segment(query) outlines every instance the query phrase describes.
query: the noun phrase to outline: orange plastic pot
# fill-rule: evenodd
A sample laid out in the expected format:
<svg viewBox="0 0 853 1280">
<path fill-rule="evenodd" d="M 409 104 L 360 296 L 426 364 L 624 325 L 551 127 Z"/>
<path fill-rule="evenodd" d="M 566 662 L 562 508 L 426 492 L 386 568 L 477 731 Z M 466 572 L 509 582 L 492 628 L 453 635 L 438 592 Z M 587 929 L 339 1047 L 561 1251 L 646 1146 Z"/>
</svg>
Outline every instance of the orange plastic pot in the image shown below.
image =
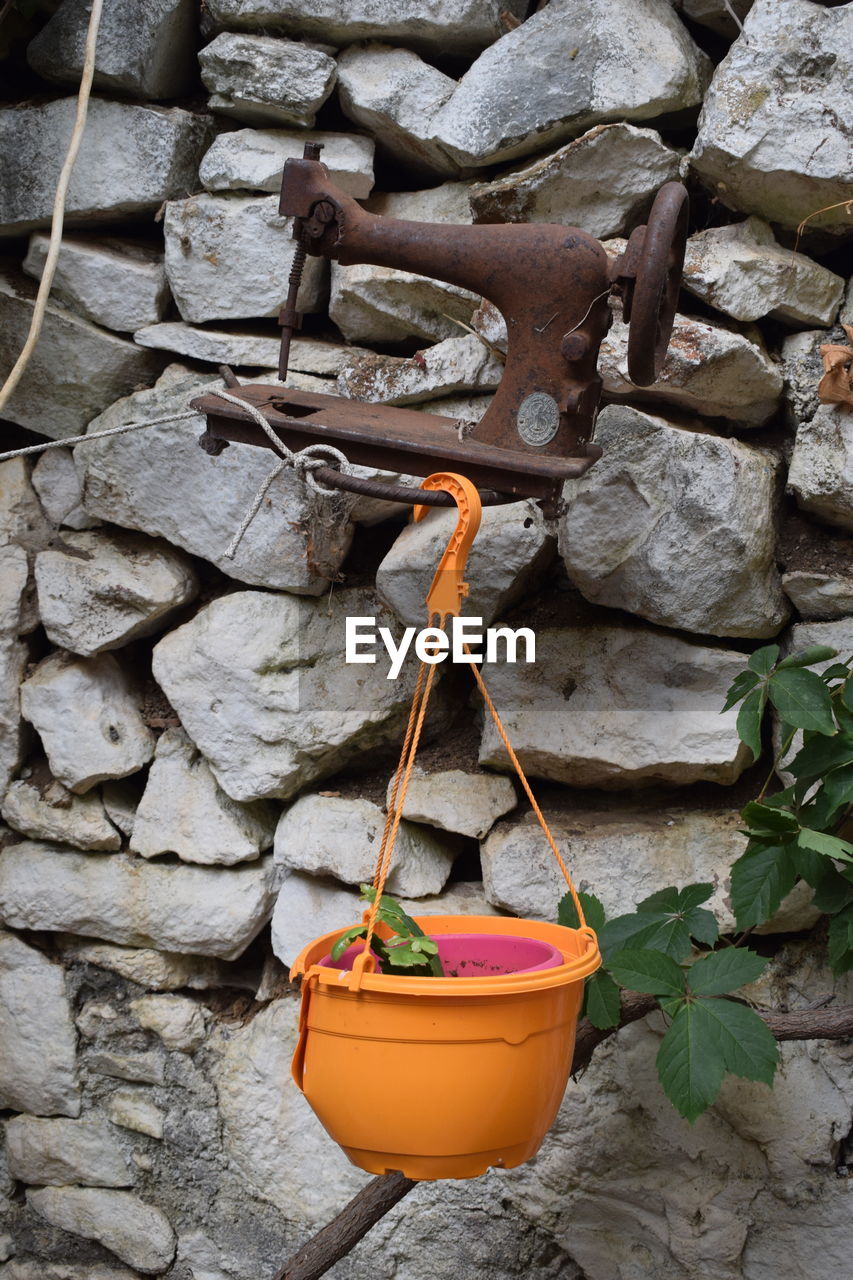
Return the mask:
<svg viewBox="0 0 853 1280">
<path fill-rule="evenodd" d="M 584 979 L 601 964 L 595 932 L 535 921 L 490 917 L 424 916 L 416 919 L 426 933 L 499 933 L 545 940 L 561 951 L 562 963 L 549 969 L 490 977 L 418 978 L 364 972 L 357 991 L 350 971 L 321 966 L 340 930 L 309 943 L 295 962 L 290 976 L 303 978 L 299 1039 L 292 1067 L 294 1079 L 331 1137 L 356 1165 L 376 1175 L 399 1170 L 411 1179 L 469 1178 L 483 1174 L 490 1167 L 514 1167 L 533 1157 L 556 1116 L 570 1072 Z"/>
</svg>

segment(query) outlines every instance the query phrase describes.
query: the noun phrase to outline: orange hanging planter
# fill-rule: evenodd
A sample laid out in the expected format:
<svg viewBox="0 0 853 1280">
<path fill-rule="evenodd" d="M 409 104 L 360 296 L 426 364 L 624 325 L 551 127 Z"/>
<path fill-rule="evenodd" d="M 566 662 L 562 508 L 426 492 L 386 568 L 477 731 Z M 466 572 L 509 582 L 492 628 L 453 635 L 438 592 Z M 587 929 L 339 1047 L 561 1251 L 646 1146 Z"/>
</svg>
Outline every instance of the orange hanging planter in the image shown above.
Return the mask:
<svg viewBox="0 0 853 1280">
<path fill-rule="evenodd" d="M 462 933 L 482 938 L 482 947 L 493 952 L 503 939 L 522 941 L 515 971 L 468 977 L 474 965 L 457 964 L 454 976 L 409 977 L 378 972 L 371 944 L 408 780 L 413 766 L 435 668 L 425 677 L 422 665 L 376 868 L 374 904 L 368 914 L 365 943 L 350 960 L 353 947 L 335 965 L 329 954 L 342 929 L 313 940 L 296 959 L 290 976 L 303 978 L 299 1038 L 292 1069 L 294 1079 L 326 1129 L 354 1164 L 376 1175 L 398 1170 L 411 1179 L 469 1178 L 483 1174 L 490 1166 L 512 1168 L 532 1158 L 554 1121 L 569 1077 L 585 978 L 599 967 L 600 957 L 595 932 L 587 926 L 567 870 L 509 744 L 509 753 L 575 901 L 582 927 L 574 929 L 550 923 L 512 918 L 435 916 L 414 917 L 416 923 L 442 947 L 441 938 Z M 427 598 L 431 619 L 457 612 L 468 586 L 462 581 L 465 558 L 479 523 L 479 495 L 465 478 L 443 473 L 426 479 L 424 487 L 446 489 L 456 497 L 461 516 Z M 473 673 L 501 732 L 500 721 L 473 662 Z"/>
</svg>

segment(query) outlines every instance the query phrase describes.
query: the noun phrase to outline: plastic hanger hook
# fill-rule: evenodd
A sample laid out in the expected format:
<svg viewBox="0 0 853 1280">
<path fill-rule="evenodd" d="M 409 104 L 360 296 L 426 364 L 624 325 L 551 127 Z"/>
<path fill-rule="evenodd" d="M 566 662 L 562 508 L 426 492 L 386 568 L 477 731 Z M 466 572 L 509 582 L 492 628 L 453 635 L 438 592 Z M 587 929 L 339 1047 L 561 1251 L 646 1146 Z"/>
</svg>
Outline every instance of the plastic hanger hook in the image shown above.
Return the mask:
<svg viewBox="0 0 853 1280">
<path fill-rule="evenodd" d="M 429 617 L 438 616 L 441 622 L 448 616 L 458 616 L 463 602 L 469 591 L 469 584 L 463 581 L 468 555 L 480 525 L 482 509 L 479 493 L 475 485 L 465 477 L 456 473 L 442 472 L 427 477 L 420 486 L 426 490 L 448 492 L 457 503 L 457 523 L 441 559 L 426 598 Z M 413 517 L 415 522 L 422 520 L 431 508 L 419 504 L 414 507 Z"/>
</svg>

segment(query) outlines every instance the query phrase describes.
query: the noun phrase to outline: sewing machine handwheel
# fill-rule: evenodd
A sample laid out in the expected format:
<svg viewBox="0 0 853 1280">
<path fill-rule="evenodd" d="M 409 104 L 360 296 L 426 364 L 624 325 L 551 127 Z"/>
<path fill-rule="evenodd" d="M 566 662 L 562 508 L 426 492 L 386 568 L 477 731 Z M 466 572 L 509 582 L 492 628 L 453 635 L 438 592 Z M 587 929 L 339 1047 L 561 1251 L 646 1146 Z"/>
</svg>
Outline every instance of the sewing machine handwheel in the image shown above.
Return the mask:
<svg viewBox="0 0 853 1280">
<path fill-rule="evenodd" d="M 637 386 L 648 386 L 656 380 L 665 359 L 673 325 L 679 293 L 686 245 L 689 202 L 687 191 L 681 183 L 673 181 L 664 185 L 655 198 L 644 233 L 636 276 L 631 292 L 628 346 L 628 371 L 631 381 Z"/>
</svg>

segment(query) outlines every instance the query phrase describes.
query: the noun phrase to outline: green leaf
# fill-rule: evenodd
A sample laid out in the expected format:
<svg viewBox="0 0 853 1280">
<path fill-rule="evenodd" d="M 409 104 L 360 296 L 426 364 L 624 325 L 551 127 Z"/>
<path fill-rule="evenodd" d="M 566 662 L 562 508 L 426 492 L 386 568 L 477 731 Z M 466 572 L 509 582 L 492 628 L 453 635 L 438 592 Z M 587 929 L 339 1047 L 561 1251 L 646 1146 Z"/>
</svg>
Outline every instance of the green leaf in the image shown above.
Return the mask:
<svg viewBox="0 0 853 1280">
<path fill-rule="evenodd" d="M 366 926 L 362 925 L 357 925 L 350 928 L 340 935 L 333 945 L 330 954 L 332 960 L 337 961 L 347 948 L 357 940 L 366 936 Z"/>
<path fill-rule="evenodd" d="M 769 680 L 769 697 L 782 718 L 790 726 L 829 735 L 835 734 L 836 730 L 830 694 L 826 686 L 816 674 L 802 668 L 793 668 L 776 672 Z"/>
<path fill-rule="evenodd" d="M 742 705 L 736 721 L 736 728 L 738 735 L 745 745 L 751 750 L 754 762 L 761 754 L 761 723 L 767 699 L 767 687 L 762 685 L 747 696 Z"/>
<path fill-rule="evenodd" d="M 751 828 L 772 833 L 784 832 L 793 833 L 799 829 L 799 823 L 795 815 L 783 809 L 773 806 L 765 805 L 754 801 L 748 803 L 741 812 L 741 816 L 746 820 Z"/>
<path fill-rule="evenodd" d="M 719 935 L 719 928 L 717 920 L 711 911 L 701 908 L 696 908 L 684 915 L 684 921 L 689 933 L 692 938 L 701 943 L 712 946 L 717 942 Z"/>
<path fill-rule="evenodd" d="M 848 678 L 843 686 L 841 694 L 841 701 L 844 707 L 849 712 L 853 713 L 853 679 Z"/>
<path fill-rule="evenodd" d="M 685 959 L 691 951 L 690 934 L 681 916 L 664 913 L 639 913 L 639 918 L 649 920 L 648 924 L 630 938 L 632 950 L 650 950 L 662 952 L 677 961 Z"/>
<path fill-rule="evenodd" d="M 697 1011 L 700 1007 L 699 1002 L 686 1002 L 676 1013 L 661 1043 L 656 1062 L 659 1077 L 665 1093 L 680 1114 L 692 1124 L 710 1106 L 716 1097 L 725 1073 L 725 1061 L 718 1045 L 718 1037 L 709 1034 L 707 1018 Z"/>
<path fill-rule="evenodd" d="M 828 952 L 830 964 L 835 974 L 840 975 L 853 968 L 853 903 L 835 917 L 830 922 L 828 938 Z"/>
<path fill-rule="evenodd" d="M 744 671 L 737 676 L 728 690 L 726 700 L 722 710 L 724 712 L 729 710 L 759 683 L 760 678 L 754 671 Z"/>
<path fill-rule="evenodd" d="M 731 901 L 739 929 L 743 930 L 762 923 L 773 915 L 783 898 L 793 887 L 796 877 L 795 865 L 792 851 L 795 845 L 750 849 L 731 867 Z"/>
<path fill-rule="evenodd" d="M 702 882 L 688 885 L 679 892 L 679 909 L 683 912 L 689 912 L 708 900 L 713 894 L 715 886 L 709 882 Z"/>
<path fill-rule="evenodd" d="M 844 663 L 836 663 L 820 672 L 820 676 L 823 681 L 827 683 L 837 680 L 846 680 L 850 673 L 849 669 Z"/>
<path fill-rule="evenodd" d="M 600 950 L 605 959 L 617 951 L 621 951 L 632 938 L 636 934 L 648 926 L 649 921 L 634 912 L 622 915 L 607 921 L 600 932 L 598 938 Z"/>
<path fill-rule="evenodd" d="M 829 660 L 837 656 L 838 651 L 828 646 L 816 645 L 794 653 L 788 656 L 778 663 L 777 670 L 806 667 Z"/>
<path fill-rule="evenodd" d="M 639 902 L 636 908 L 637 912 L 652 913 L 677 913 L 680 909 L 680 897 L 678 889 L 673 885 L 662 889 L 648 896 Z"/>
<path fill-rule="evenodd" d="M 600 1029 L 616 1026 L 619 1022 L 621 1011 L 620 994 L 618 986 L 609 973 L 600 969 L 587 980 L 585 995 L 585 1013 L 592 1025 Z"/>
<path fill-rule="evenodd" d="M 763 971 L 767 963 L 766 959 L 749 950 L 730 946 L 703 956 L 692 965 L 688 975 L 688 984 L 694 995 L 717 996 L 736 990 L 745 984 L 754 981 Z"/>
<path fill-rule="evenodd" d="M 819 912 L 832 913 L 840 911 L 853 901 L 853 883 L 842 875 L 829 859 L 811 850 L 799 847 L 796 853 L 796 866 L 800 875 L 815 891 L 812 904 Z"/>
<path fill-rule="evenodd" d="M 780 650 L 778 645 L 773 644 L 754 651 L 748 660 L 748 666 L 750 670 L 756 673 L 761 677 L 767 676 L 772 670 L 778 658 Z"/>
<path fill-rule="evenodd" d="M 786 770 L 803 782 L 812 782 L 824 777 L 836 769 L 853 763 L 853 736 L 840 733 L 829 737 L 818 735 L 811 737 L 790 763 L 786 765 Z"/>
<path fill-rule="evenodd" d="M 826 776 L 823 783 L 822 791 L 827 807 L 827 818 L 826 823 L 820 825 L 829 825 L 834 819 L 840 809 L 853 802 L 853 763 L 833 771 Z"/>
<path fill-rule="evenodd" d="M 835 836 L 803 827 L 798 835 L 797 842 L 800 848 L 810 849 L 818 853 L 844 862 L 853 863 L 853 845 Z"/>
<path fill-rule="evenodd" d="M 608 967 L 613 976 L 620 985 L 631 990 L 656 995 L 681 995 L 684 990 L 684 973 L 672 958 L 658 951 L 634 949 L 624 949 L 611 958 Z"/>
<path fill-rule="evenodd" d="M 726 999 L 702 999 L 697 1002 L 696 1026 L 701 1028 L 701 1037 L 714 1042 L 727 1070 L 738 1076 L 772 1086 L 775 1071 L 779 1058 L 778 1046 L 772 1033 L 764 1021 L 747 1005 Z"/>
<path fill-rule="evenodd" d="M 578 895 L 587 925 L 599 935 L 605 923 L 605 913 L 603 905 L 595 895 L 581 892 Z M 559 902 L 557 916 L 559 925 L 570 928 L 580 928 L 580 922 L 571 893 L 567 892 Z"/>
</svg>

